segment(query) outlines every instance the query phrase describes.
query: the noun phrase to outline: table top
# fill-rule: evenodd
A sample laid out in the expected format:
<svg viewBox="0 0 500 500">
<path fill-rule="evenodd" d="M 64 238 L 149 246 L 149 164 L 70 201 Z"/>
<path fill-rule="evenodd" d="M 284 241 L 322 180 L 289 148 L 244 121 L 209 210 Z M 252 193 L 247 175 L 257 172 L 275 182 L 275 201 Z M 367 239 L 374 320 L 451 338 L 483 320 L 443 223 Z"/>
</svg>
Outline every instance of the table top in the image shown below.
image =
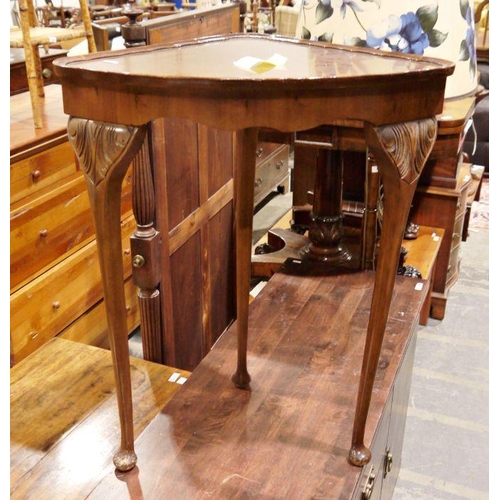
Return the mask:
<svg viewBox="0 0 500 500">
<path fill-rule="evenodd" d="M 251 35 L 226 37 L 211 37 L 200 43 L 180 44 L 170 47 L 160 46 L 132 51 L 124 50 L 119 53 L 65 62 L 64 68 L 86 70 L 96 75 L 103 74 L 113 76 L 128 77 L 132 75 L 168 80 L 199 79 L 218 79 L 223 86 L 231 82 L 254 81 L 261 83 L 267 80 L 285 82 L 316 80 L 337 82 L 343 79 L 362 79 L 374 77 L 407 77 L 412 73 L 417 73 L 447 69 L 451 64 L 433 59 L 424 59 L 390 53 L 383 53 L 331 45 L 292 42 L 288 39 L 273 38 Z"/>
<path fill-rule="evenodd" d="M 353 96 L 386 96 L 389 109 L 399 97 L 413 95 L 419 105 L 413 106 L 406 102 L 394 113 L 384 114 L 384 118 L 375 118 L 377 113 L 389 111 L 375 106 L 377 111 L 364 112 L 360 109 L 334 113 L 335 118 L 353 118 L 362 120 L 395 122 L 433 116 L 441 111 L 446 77 L 453 73 L 454 64 L 447 61 L 397 53 L 386 53 L 370 49 L 341 46 L 320 42 L 309 42 L 276 36 L 235 34 L 202 38 L 192 41 L 169 45 L 159 45 L 59 59 L 55 64 L 57 74 L 61 77 L 63 89 L 78 88 L 82 91 L 99 88 L 100 97 L 106 91 L 113 95 L 129 95 L 129 106 L 136 107 L 130 96 L 144 95 L 153 98 L 230 101 L 245 100 L 249 106 L 253 100 L 285 99 L 295 103 L 298 98 L 320 100 L 340 97 L 345 100 Z M 68 114 L 97 119 L 111 119 L 114 114 L 88 109 L 84 112 L 80 104 L 65 98 L 65 109 Z M 150 117 L 160 117 L 162 113 L 178 115 L 179 111 L 160 106 Z M 103 106 L 111 101 L 103 101 L 91 90 L 94 104 L 102 102 Z M 125 119 L 115 116 L 121 124 Z M 247 125 L 255 126 L 251 119 Z M 222 111 L 214 109 L 216 115 Z"/>
</svg>

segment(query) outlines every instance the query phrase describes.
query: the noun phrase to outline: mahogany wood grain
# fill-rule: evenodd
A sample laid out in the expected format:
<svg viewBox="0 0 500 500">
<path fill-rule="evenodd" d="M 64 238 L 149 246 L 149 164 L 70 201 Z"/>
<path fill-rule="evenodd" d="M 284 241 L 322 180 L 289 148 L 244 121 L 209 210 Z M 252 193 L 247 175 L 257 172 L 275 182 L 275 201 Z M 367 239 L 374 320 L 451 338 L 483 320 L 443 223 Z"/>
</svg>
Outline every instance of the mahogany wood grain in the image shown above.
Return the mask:
<svg viewBox="0 0 500 500">
<path fill-rule="evenodd" d="M 161 273 L 161 313 L 164 333 L 163 338 L 163 363 L 192 370 L 207 353 L 215 341 L 235 318 L 233 228 L 233 149 L 231 132 L 215 130 L 188 120 L 167 118 L 154 121 L 152 136 L 155 194 L 157 207 L 155 226 L 162 235 L 169 235 L 162 238 Z"/>
<path fill-rule="evenodd" d="M 253 35 L 229 35 L 200 39 L 173 46 L 157 46 L 134 48 L 114 55 L 112 65 L 109 55 L 91 55 L 54 61 L 63 85 L 64 110 L 70 117 L 70 134 L 81 165 L 87 176 L 96 219 L 97 236 L 101 242 L 100 258 L 105 286 L 114 359 L 117 364 L 122 431 L 122 450 L 114 460 L 120 470 L 130 470 L 135 464 L 128 369 L 127 348 L 124 341 L 124 300 L 121 273 L 114 257 L 120 254 L 119 227 L 119 193 L 115 192 L 125 171 L 124 158 L 130 160 L 140 148 L 148 122 L 166 116 L 195 120 L 206 126 L 237 132 L 235 189 L 236 220 L 237 317 L 239 352 L 235 384 L 246 387 L 250 378 L 246 368 L 247 319 L 253 204 L 253 185 L 247 181 L 254 178 L 257 139 L 260 128 L 290 132 L 312 128 L 325 123 L 335 125 L 363 121 L 365 139 L 377 162 L 385 189 L 384 227 L 360 383 L 350 459 L 353 464 L 364 465 L 370 460 L 370 452 L 363 442 L 378 360 L 386 326 L 399 257 L 402 236 L 412 198 L 420 173 L 435 140 L 437 129 L 435 115 L 442 111 L 446 78 L 453 72 L 454 65 L 447 61 L 333 45 L 321 42 L 299 42 L 284 38 Z M 248 72 L 233 63 L 250 53 L 265 60 L 277 52 L 286 58 L 285 71 Z M 103 139 L 94 148 L 89 146 L 91 136 Z"/>
<path fill-rule="evenodd" d="M 23 499 L 86 498 L 98 482 L 110 469 L 109 456 L 113 451 L 119 438 L 119 429 L 116 425 L 116 402 L 113 363 L 109 351 L 80 343 L 57 338 L 50 341 L 10 370 L 10 465 L 11 499 Z M 134 395 L 134 429 L 138 436 L 145 429 L 151 420 L 182 385 L 167 381 L 173 372 L 188 378 L 190 373 L 132 358 L 132 384 Z"/>
<path fill-rule="evenodd" d="M 230 382 L 237 350 L 237 326 L 233 325 L 219 340 L 183 386 L 137 439 L 136 448 L 139 458 L 136 469 L 126 474 L 109 472 L 89 497 L 115 499 L 166 498 L 193 500 L 209 497 L 221 499 L 231 498 L 300 499 L 308 498 L 359 499 L 368 468 L 353 467 L 347 460 L 355 402 L 373 286 L 374 272 L 351 273 L 339 268 L 334 275 L 323 276 L 324 272 L 302 271 L 301 264 L 287 264 L 284 272 L 276 273 L 249 306 L 249 369 L 253 376 L 250 391 L 239 391 Z M 398 424 L 389 416 L 393 389 L 402 369 L 402 362 L 415 339 L 414 331 L 425 292 L 414 289 L 417 280 L 398 277 L 375 383 L 372 409 L 367 422 L 367 444 L 375 444 L 373 462 L 378 470 L 389 443 L 397 460 L 402 438 L 401 430 L 387 438 L 388 424 L 404 426 L 408 385 L 403 396 L 399 395 L 397 411 L 404 421 Z M 411 363 L 406 368 L 404 378 L 411 377 Z M 395 482 L 396 469 L 387 476 Z M 385 423 L 379 421 L 387 408 Z M 390 489 L 383 498 L 391 498 Z"/>
<path fill-rule="evenodd" d="M 146 28 L 147 45 L 171 43 L 198 38 L 204 36 L 237 33 L 240 31 L 239 9 L 239 4 L 229 3 L 207 7 L 196 8 L 194 11 L 189 9 L 182 12 L 178 12 L 167 17 L 153 18 L 142 23 Z"/>
</svg>

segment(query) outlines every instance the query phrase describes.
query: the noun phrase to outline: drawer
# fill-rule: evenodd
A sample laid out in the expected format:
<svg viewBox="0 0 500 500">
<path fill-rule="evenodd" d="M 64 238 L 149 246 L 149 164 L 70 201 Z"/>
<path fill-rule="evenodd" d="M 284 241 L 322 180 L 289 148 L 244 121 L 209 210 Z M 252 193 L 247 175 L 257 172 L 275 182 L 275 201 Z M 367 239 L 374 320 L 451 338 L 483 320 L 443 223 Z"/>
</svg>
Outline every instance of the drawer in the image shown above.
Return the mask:
<svg viewBox="0 0 500 500">
<path fill-rule="evenodd" d="M 457 201 L 457 205 L 456 214 L 457 218 L 464 214 L 467 208 L 467 192 L 463 192 L 465 193 L 461 193 L 461 194 Z"/>
<path fill-rule="evenodd" d="M 11 206 L 10 233 L 10 266 L 11 290 L 15 289 L 22 281 L 38 274 L 49 265 L 52 265 L 64 258 L 68 253 L 88 242 L 94 235 L 94 226 L 87 193 L 85 180 L 81 174 L 77 174 L 68 182 L 64 182 L 51 192 L 39 197 L 31 197 L 23 203 L 18 203 Z"/>
<path fill-rule="evenodd" d="M 10 303 L 11 350 L 15 363 L 22 359 L 66 328 L 103 298 L 103 290 L 96 244 L 94 240 L 11 295 Z M 130 237 L 136 229 L 135 218 L 131 215 L 122 222 L 122 242 L 124 254 L 124 278 L 131 276 Z"/>
<path fill-rule="evenodd" d="M 273 154 L 284 147 L 284 145 L 279 143 L 265 142 L 259 142 L 257 146 L 256 156 L 256 160 L 257 164 L 256 168 L 258 168 L 259 164 L 260 163 L 267 160 L 269 156 Z"/>
<path fill-rule="evenodd" d="M 55 146 L 11 164 L 10 169 L 10 202 L 14 203 L 55 183 L 79 171 L 72 148 L 67 140 Z"/>
<path fill-rule="evenodd" d="M 106 312 L 104 301 L 102 300 L 86 312 L 60 334 L 59 336 L 66 339 L 83 343 L 103 348 L 109 348 L 108 330 Z M 133 282 L 132 276 L 125 281 L 124 287 L 127 315 L 127 329 L 129 334 L 133 332 L 140 324 L 140 314 L 137 295 L 138 288 Z"/>
<path fill-rule="evenodd" d="M 451 251 L 449 256 L 449 260 L 447 273 L 446 280 L 446 286 L 448 287 L 452 285 L 458 278 L 459 271 L 460 267 L 460 246 L 455 246 Z"/>
<path fill-rule="evenodd" d="M 94 238 L 95 230 L 84 176 L 79 172 L 72 176 L 70 180 L 63 180 L 48 192 L 38 195 L 33 195 L 11 206 L 10 245 L 10 263 L 11 291 L 17 289 L 25 280 L 34 278 L 44 271 L 48 266 L 52 266 Z M 122 203 L 124 212 L 131 211 L 131 185 L 130 176 L 125 176 Z"/>
<path fill-rule="evenodd" d="M 10 96 L 21 92 L 25 92 L 29 90 L 24 52 L 23 48 L 10 48 Z M 61 80 L 55 73 L 53 66 L 53 60 L 60 57 L 67 56 L 68 50 L 48 49 L 48 54 L 43 47 L 39 47 L 41 66 L 42 64 L 42 75 L 45 86 L 52 83 L 57 83 Z"/>
<path fill-rule="evenodd" d="M 281 183 L 288 182 L 289 172 L 288 164 L 289 158 L 289 147 L 286 145 L 281 145 L 279 149 L 272 155 L 262 162 L 257 165 L 256 169 L 254 189 L 254 204 L 256 204 L 263 200 L 265 197 Z"/>
<path fill-rule="evenodd" d="M 461 236 L 464 222 L 465 218 L 465 211 L 462 211 L 455 220 L 453 228 L 452 239 L 452 246 L 459 244 L 461 240 Z"/>
</svg>

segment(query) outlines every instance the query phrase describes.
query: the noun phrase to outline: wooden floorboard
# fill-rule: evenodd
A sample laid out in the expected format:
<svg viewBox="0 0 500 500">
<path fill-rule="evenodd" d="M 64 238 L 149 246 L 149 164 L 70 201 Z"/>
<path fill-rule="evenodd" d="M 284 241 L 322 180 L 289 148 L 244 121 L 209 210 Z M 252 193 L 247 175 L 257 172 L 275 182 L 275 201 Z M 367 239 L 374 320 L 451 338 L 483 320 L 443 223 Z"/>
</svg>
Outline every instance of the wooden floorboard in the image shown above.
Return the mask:
<svg viewBox="0 0 500 500">
<path fill-rule="evenodd" d="M 235 389 L 230 380 L 236 364 L 235 324 L 226 332 L 184 385 L 137 439 L 138 466 L 132 472 L 119 474 L 111 470 L 88 498 L 94 499 L 171 499 L 176 500 L 257 498 L 266 500 L 333 499 L 350 498 L 361 479 L 361 469 L 351 466 L 347 461 L 374 276 L 372 272 L 344 273 L 339 271 L 337 276 L 296 276 L 293 268 L 292 274 L 276 273 L 250 306 L 249 370 L 252 377 L 251 391 Z M 409 337 L 416 326 L 426 287 L 419 291 L 415 286 L 418 280 L 398 276 L 367 425 L 367 444 L 371 443 Z"/>
<path fill-rule="evenodd" d="M 11 441 L 10 460 L 11 499 L 62 500 L 75 500 L 87 497 L 106 473 L 113 473 L 112 458 L 120 443 L 119 423 L 113 369 L 110 352 L 106 350 L 63 339 L 55 338 L 11 369 L 10 420 Z M 178 373 L 180 377 L 188 377 L 189 373 L 131 357 L 135 436 L 138 436 L 182 384 L 167 381 L 173 373 Z"/>
</svg>

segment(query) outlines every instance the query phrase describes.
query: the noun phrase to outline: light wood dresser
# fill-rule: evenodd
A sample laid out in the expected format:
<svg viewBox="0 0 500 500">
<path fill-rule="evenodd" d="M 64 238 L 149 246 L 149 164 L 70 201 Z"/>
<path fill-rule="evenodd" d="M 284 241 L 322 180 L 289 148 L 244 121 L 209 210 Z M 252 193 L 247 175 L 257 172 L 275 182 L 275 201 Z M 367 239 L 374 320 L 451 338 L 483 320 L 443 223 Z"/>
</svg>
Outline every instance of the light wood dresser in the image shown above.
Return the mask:
<svg viewBox="0 0 500 500">
<path fill-rule="evenodd" d="M 102 300 L 103 294 L 96 247 L 94 226 L 84 177 L 77 164 L 67 137 L 67 119 L 62 110 L 61 89 L 59 85 L 50 85 L 45 88 L 46 94 L 43 106 L 44 128 L 36 129 L 32 126 L 29 96 L 20 94 L 11 97 L 10 192 L 10 251 L 11 365 L 16 363 L 56 336 L 107 348 L 107 328 Z M 122 228 L 124 254 L 129 251 L 129 238 L 136 226 L 132 215 L 130 178 L 127 174 L 123 187 L 122 208 Z M 130 280 L 131 272 L 130 259 L 124 259 L 124 279 L 126 284 L 128 308 L 128 325 L 130 332 L 139 325 L 139 317 L 135 288 Z"/>
</svg>

